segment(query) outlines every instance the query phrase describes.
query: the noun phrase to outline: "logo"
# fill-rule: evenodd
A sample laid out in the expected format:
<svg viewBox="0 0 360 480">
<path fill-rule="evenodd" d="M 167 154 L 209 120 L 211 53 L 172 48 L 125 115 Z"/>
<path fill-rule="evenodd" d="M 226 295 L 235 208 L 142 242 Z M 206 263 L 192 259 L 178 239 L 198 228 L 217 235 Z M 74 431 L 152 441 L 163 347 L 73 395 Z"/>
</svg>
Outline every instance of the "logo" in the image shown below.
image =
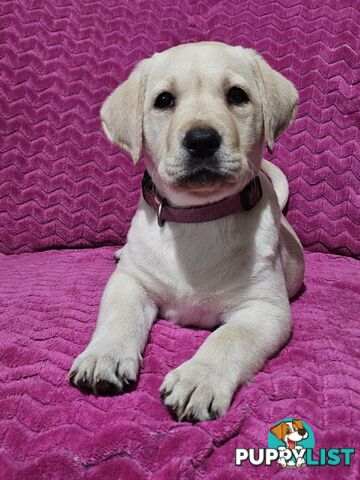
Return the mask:
<svg viewBox="0 0 360 480">
<path fill-rule="evenodd" d="M 268 448 L 253 448 L 247 449 L 237 448 L 235 451 L 235 466 L 242 466 L 246 461 L 256 466 L 263 465 L 271 465 L 274 461 L 280 466 L 284 468 L 291 467 L 295 467 L 299 468 L 309 466 L 333 466 L 342 465 L 349 466 L 351 462 L 351 457 L 355 452 L 355 448 L 333 448 L 329 449 L 321 448 L 315 453 L 315 438 L 312 429 L 304 420 L 296 418 L 284 418 L 273 426 L 270 430 L 268 436 Z"/>
<path fill-rule="evenodd" d="M 292 466 L 301 467 L 306 465 L 305 455 L 306 449 L 314 449 L 315 443 L 314 435 L 309 425 L 304 420 L 287 418 L 281 421 L 271 428 L 268 437 L 268 444 L 269 448 L 278 450 L 279 454 L 278 463 L 283 467 L 288 467 Z"/>
</svg>

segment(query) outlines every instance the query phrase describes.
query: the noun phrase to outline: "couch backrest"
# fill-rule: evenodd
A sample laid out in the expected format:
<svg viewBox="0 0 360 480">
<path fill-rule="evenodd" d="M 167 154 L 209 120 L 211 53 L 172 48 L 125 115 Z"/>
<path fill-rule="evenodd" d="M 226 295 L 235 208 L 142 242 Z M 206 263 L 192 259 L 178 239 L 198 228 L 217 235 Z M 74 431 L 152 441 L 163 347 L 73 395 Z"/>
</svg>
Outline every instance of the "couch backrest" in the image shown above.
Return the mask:
<svg viewBox="0 0 360 480">
<path fill-rule="evenodd" d="M 140 59 L 179 43 L 212 39 L 254 48 L 261 52 L 270 63 L 294 82 L 300 93 L 300 104 L 296 121 L 277 143 L 272 158 L 288 175 L 291 194 L 287 214 L 305 246 L 313 250 L 330 251 L 351 255 L 359 254 L 359 90 L 355 91 L 359 78 L 359 11 L 352 0 L 320 2 L 316 0 L 236 1 L 184 1 L 175 3 L 158 0 L 137 1 L 79 0 L 37 1 L 18 0 L 3 3 L 1 11 L 0 106 L 1 135 L 0 154 L 0 252 L 11 253 L 66 247 L 84 247 L 124 243 L 139 195 L 141 166 L 134 168 L 128 158 L 109 143 L 100 129 L 99 108 L 104 99 L 127 75 Z"/>
</svg>

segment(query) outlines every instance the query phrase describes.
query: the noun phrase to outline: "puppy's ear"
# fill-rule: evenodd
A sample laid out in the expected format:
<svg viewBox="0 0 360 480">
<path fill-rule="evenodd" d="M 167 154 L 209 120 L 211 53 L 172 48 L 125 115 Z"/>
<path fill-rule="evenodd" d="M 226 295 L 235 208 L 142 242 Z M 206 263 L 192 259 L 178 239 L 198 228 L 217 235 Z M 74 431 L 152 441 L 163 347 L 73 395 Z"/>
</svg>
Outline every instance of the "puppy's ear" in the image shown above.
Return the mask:
<svg viewBox="0 0 360 480">
<path fill-rule="evenodd" d="M 252 57 L 254 62 L 254 66 L 256 82 L 258 86 L 262 103 L 265 139 L 269 150 L 272 151 L 273 145 L 276 139 L 290 124 L 296 114 L 296 108 L 298 100 L 298 93 L 294 85 L 280 73 L 271 68 L 269 64 L 256 52 L 252 50 Z"/>
<path fill-rule="evenodd" d="M 277 438 L 279 440 L 281 440 L 283 437 L 283 422 L 279 423 L 281 424 L 276 425 L 272 428 L 271 428 L 270 432 L 274 434 Z"/>
<path fill-rule="evenodd" d="M 140 158 L 142 150 L 143 120 L 144 100 L 149 59 L 141 61 L 125 82 L 120 85 L 108 96 L 103 105 L 100 112 L 101 121 L 104 132 L 110 141 L 129 153 L 135 164 Z"/>
</svg>

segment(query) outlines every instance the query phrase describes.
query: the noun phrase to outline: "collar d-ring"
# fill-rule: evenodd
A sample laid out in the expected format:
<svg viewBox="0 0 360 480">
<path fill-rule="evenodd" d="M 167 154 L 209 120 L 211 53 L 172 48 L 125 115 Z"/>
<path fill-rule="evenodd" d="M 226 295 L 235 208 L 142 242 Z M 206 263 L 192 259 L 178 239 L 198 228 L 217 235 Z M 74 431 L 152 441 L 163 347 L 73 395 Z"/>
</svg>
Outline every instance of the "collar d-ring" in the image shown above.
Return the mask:
<svg viewBox="0 0 360 480">
<path fill-rule="evenodd" d="M 162 198 L 158 198 L 157 216 L 157 222 L 159 227 L 161 227 L 164 225 L 165 221 L 162 217 L 162 212 L 164 201 L 164 199 Z"/>
<path fill-rule="evenodd" d="M 162 217 L 163 206 L 165 201 L 165 200 L 157 191 L 154 183 L 152 183 L 152 191 L 153 193 L 156 206 L 157 220 L 158 226 L 161 227 L 164 225 L 165 221 Z"/>
<path fill-rule="evenodd" d="M 164 226 L 165 221 L 162 217 L 162 212 L 165 200 L 158 192 L 156 189 L 154 182 L 151 187 L 154 197 L 156 208 L 156 215 L 159 228 L 160 227 Z"/>
</svg>

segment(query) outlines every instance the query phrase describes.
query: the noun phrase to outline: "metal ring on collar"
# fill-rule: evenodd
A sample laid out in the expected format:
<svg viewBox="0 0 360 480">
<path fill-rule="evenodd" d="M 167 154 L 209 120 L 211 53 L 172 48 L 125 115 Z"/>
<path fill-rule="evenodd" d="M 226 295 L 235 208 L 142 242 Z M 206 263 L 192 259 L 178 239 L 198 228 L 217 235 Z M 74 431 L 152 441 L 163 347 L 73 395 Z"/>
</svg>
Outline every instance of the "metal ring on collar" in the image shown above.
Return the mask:
<svg viewBox="0 0 360 480">
<path fill-rule="evenodd" d="M 159 227 L 161 227 L 164 225 L 165 221 L 166 220 L 162 219 L 162 212 L 164 199 L 160 198 L 157 210 L 157 222 Z"/>
</svg>

